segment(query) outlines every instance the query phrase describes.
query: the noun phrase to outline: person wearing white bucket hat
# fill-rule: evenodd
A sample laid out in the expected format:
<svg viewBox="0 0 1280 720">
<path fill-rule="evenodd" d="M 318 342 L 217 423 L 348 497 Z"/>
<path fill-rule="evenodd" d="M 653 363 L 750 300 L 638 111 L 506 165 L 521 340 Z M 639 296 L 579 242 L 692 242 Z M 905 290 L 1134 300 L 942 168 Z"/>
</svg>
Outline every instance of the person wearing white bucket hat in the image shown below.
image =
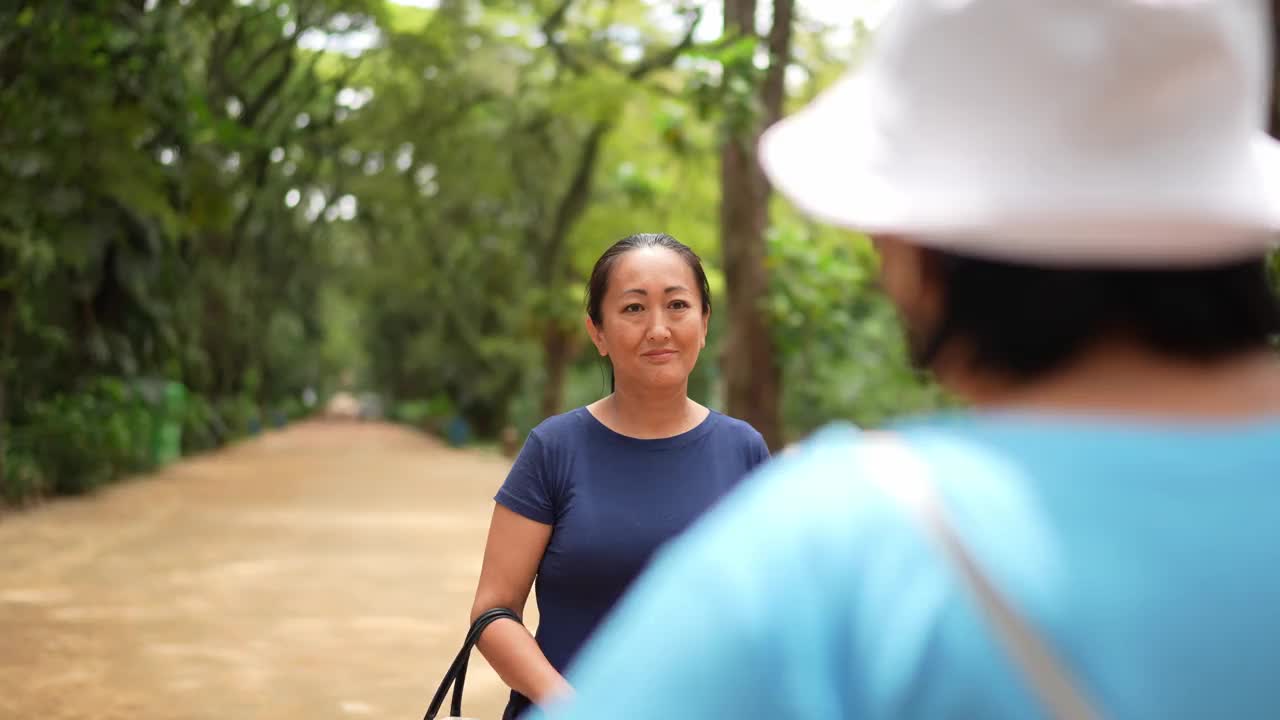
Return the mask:
<svg viewBox="0 0 1280 720">
<path fill-rule="evenodd" d="M 870 232 L 905 234 L 934 247 L 1036 264 L 1193 264 L 1255 255 L 1271 243 L 1280 227 L 1280 145 L 1266 134 L 1270 71 L 1269 14 L 1265 3 L 1191 0 L 1109 1 L 939 0 L 935 2 L 904 1 L 878 34 L 865 68 L 841 81 L 811 106 L 769 130 L 761 144 L 760 160 L 774 185 L 801 209 L 835 224 Z"/>
<path fill-rule="evenodd" d="M 1133 718 L 1280 717 L 1280 522 L 1280 364 L 1269 342 L 1280 332 L 1280 308 L 1266 278 L 1264 257 L 1280 228 L 1280 152 L 1264 132 L 1272 74 L 1271 18 L 1264 0 L 897 0 L 861 68 L 761 138 L 760 161 L 774 185 L 799 208 L 824 220 L 870 234 L 882 254 L 883 286 L 900 311 L 915 359 L 974 408 L 900 423 L 887 433 L 831 427 L 760 471 L 700 523 L 664 549 L 568 672 L 577 697 L 545 713 L 552 718 Z"/>
</svg>

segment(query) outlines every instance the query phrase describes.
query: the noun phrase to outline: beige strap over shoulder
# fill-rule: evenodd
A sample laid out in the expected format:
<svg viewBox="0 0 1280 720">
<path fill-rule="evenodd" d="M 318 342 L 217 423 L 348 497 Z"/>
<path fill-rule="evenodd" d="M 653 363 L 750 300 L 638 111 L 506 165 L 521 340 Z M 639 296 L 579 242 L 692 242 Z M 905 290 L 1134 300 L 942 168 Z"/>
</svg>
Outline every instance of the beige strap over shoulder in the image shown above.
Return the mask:
<svg viewBox="0 0 1280 720">
<path fill-rule="evenodd" d="M 929 467 L 904 441 L 890 433 L 866 433 L 858 449 L 867 464 L 869 478 L 904 509 L 931 538 L 979 601 L 984 614 L 993 625 L 1002 644 L 1032 687 L 1044 708 L 1054 720 L 1100 720 L 1101 716 L 1075 684 L 1070 674 L 1061 664 L 1039 634 L 986 576 L 946 517 L 945 509 L 933 485 Z"/>
</svg>

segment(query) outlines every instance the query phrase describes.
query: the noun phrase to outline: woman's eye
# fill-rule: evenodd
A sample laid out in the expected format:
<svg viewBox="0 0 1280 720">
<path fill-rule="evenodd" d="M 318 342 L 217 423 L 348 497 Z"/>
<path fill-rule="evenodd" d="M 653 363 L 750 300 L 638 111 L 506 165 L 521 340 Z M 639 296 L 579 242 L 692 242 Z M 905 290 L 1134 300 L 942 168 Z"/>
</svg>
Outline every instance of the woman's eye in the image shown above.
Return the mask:
<svg viewBox="0 0 1280 720">
<path fill-rule="evenodd" d="M 671 303 L 670 307 L 673 309 L 686 309 L 690 307 L 690 306 L 686 301 L 682 300 L 676 300 Z"/>
<path fill-rule="evenodd" d="M 628 305 L 624 307 L 623 312 L 626 313 L 634 312 L 638 312 L 643 310 L 643 305 L 633 303 Z"/>
</svg>

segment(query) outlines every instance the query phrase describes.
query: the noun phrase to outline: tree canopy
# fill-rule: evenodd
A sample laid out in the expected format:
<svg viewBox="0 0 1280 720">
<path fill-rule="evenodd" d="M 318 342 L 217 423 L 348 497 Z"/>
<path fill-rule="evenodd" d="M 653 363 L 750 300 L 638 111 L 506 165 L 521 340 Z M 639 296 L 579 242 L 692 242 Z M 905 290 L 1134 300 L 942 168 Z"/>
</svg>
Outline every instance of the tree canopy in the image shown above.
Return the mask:
<svg viewBox="0 0 1280 720">
<path fill-rule="evenodd" d="M 510 426 L 524 432 L 547 415 L 607 393 L 607 381 L 582 329 L 584 283 L 593 261 L 613 240 L 641 230 L 670 232 L 705 258 L 716 300 L 710 343 L 690 386 L 695 398 L 716 407 L 753 402 L 732 374 L 742 354 L 759 355 L 776 376 L 776 445 L 839 417 L 867 425 L 947 403 L 940 391 L 908 366 L 897 322 L 872 280 L 877 262 L 865 238 L 812 224 L 741 178 L 723 163 L 785 109 L 808 99 L 852 62 L 866 27 L 831 27 L 790 2 L 599 0 L 192 0 L 15 1 L 0 9 L 0 439 L 0 487 L 10 500 L 85 490 L 121 474 L 153 466 L 180 451 L 199 451 L 303 414 L 338 388 L 378 392 L 395 418 L 433 428 L 463 422 L 482 438 Z M 756 319 L 760 325 L 731 348 L 727 340 Z M 732 212 L 758 212 L 743 225 Z"/>
</svg>

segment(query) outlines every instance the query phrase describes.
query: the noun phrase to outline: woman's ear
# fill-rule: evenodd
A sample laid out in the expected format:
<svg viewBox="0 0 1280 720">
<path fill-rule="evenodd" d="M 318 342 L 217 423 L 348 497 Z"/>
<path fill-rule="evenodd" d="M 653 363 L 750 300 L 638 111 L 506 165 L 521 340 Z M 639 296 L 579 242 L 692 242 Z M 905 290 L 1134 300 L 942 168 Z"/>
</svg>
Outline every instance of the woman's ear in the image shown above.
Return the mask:
<svg viewBox="0 0 1280 720">
<path fill-rule="evenodd" d="M 879 284 L 905 322 L 918 322 L 933 311 L 941 299 L 938 291 L 936 266 L 930 253 L 918 245 L 898 236 L 874 236 L 873 241 L 880 257 Z"/>
<path fill-rule="evenodd" d="M 709 322 L 711 311 L 709 307 L 702 315 L 702 328 L 700 348 L 706 348 L 706 340 L 709 330 Z"/>
<path fill-rule="evenodd" d="M 592 342 L 595 346 L 600 356 L 604 357 L 608 355 L 607 346 L 601 329 L 593 321 L 588 314 L 585 318 L 585 326 Z"/>
<path fill-rule="evenodd" d="M 894 306 L 904 329 L 911 354 L 916 364 L 920 364 L 924 355 L 933 352 L 927 349 L 932 341 L 944 310 L 946 284 L 941 257 L 936 251 L 924 249 L 921 245 L 896 236 L 882 236 L 875 238 L 880 257 L 880 286 Z"/>
</svg>

